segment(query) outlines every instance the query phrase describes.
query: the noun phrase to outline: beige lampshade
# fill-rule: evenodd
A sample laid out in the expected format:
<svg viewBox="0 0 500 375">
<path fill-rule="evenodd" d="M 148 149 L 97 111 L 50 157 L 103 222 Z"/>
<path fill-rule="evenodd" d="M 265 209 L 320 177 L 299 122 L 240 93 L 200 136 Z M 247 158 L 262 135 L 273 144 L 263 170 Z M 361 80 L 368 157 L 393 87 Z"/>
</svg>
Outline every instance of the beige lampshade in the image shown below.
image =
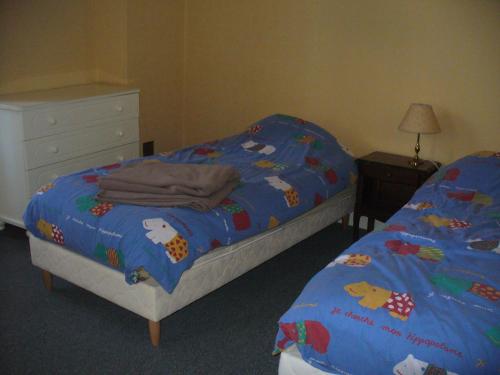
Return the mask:
<svg viewBox="0 0 500 375">
<path fill-rule="evenodd" d="M 431 105 L 425 104 L 414 103 L 411 104 L 399 126 L 399 130 L 412 133 L 422 133 L 427 134 L 436 133 L 440 132 L 440 127 Z"/>
</svg>

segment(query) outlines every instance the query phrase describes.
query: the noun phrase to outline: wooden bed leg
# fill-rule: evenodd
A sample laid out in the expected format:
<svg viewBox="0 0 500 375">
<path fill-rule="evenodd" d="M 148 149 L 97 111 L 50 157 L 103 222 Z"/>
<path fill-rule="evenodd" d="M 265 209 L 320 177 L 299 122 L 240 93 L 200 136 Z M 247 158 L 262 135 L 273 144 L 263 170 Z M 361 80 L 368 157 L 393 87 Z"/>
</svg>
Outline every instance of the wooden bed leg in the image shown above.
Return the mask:
<svg viewBox="0 0 500 375">
<path fill-rule="evenodd" d="M 45 270 L 42 270 L 42 277 L 43 283 L 46 289 L 50 292 L 52 289 L 53 279 L 53 275 L 49 272 Z"/>
<path fill-rule="evenodd" d="M 343 231 L 347 230 L 349 221 L 349 215 L 347 214 L 343 216 L 341 220 L 342 228 Z"/>
<path fill-rule="evenodd" d="M 148 322 L 150 338 L 151 342 L 154 347 L 158 347 L 159 346 L 160 338 L 160 321 L 156 322 L 149 320 Z"/>
</svg>

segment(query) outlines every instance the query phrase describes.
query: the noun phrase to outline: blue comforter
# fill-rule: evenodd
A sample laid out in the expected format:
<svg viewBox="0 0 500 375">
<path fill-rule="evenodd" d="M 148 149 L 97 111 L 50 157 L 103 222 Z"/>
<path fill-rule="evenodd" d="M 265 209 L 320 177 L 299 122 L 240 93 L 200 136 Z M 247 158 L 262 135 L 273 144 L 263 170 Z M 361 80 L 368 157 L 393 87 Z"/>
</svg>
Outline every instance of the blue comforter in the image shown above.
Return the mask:
<svg viewBox="0 0 500 375">
<path fill-rule="evenodd" d="M 312 123 L 290 116 L 274 115 L 257 122 L 242 134 L 170 153 L 87 170 L 62 177 L 43 187 L 34 195 L 25 212 L 24 219 L 27 229 L 37 237 L 51 241 L 124 272 L 128 283 L 134 283 L 150 275 L 169 292 L 173 290 L 182 274 L 196 259 L 217 247 L 234 243 L 285 222 L 309 210 L 353 183 L 356 177 L 356 168 L 353 158 L 346 153 L 332 135 Z M 218 206 L 206 214 L 187 208 L 163 208 L 104 203 L 95 200 L 97 179 L 128 163 L 149 162 L 153 160 L 171 163 L 213 163 L 233 165 L 241 173 L 241 184 Z"/>
<path fill-rule="evenodd" d="M 416 192 L 411 201 L 388 221 L 383 230 L 369 234 L 353 245 L 310 280 L 292 307 L 280 318 L 276 346 L 277 353 L 296 343 L 304 359 L 315 367 L 331 373 L 350 374 L 497 374 L 500 369 L 500 153 L 483 152 L 461 159 L 440 170 Z"/>
</svg>

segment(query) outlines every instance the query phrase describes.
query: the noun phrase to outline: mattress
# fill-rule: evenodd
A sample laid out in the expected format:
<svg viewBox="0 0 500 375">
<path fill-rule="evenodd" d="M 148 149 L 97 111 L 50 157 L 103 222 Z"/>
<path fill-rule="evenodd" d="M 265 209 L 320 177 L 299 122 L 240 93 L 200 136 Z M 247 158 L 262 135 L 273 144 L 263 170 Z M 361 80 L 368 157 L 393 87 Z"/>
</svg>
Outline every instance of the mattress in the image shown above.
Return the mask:
<svg viewBox="0 0 500 375">
<path fill-rule="evenodd" d="M 276 341 L 276 352 L 286 352 L 288 347 L 296 345 L 304 361 L 316 368 L 329 373 L 356 374 L 367 373 L 367 363 L 371 373 L 404 375 L 417 374 L 494 374 L 500 367 L 500 277 L 500 153 L 483 152 L 460 159 L 438 171 L 420 188 L 406 205 L 387 221 L 383 229 L 369 234 L 351 246 L 312 278 L 287 312 L 279 319 L 279 329 Z"/>
<path fill-rule="evenodd" d="M 170 295 L 153 278 L 131 285 L 125 283 L 122 273 L 60 246 L 29 234 L 32 263 L 37 266 L 69 281 L 141 316 L 152 321 L 158 321 L 183 307 L 234 279 L 293 245 L 336 221 L 353 210 L 355 195 L 355 187 L 349 187 L 306 213 L 284 224 L 230 246 L 220 247 L 196 260 L 192 267 L 183 274 L 178 285 Z"/>
</svg>

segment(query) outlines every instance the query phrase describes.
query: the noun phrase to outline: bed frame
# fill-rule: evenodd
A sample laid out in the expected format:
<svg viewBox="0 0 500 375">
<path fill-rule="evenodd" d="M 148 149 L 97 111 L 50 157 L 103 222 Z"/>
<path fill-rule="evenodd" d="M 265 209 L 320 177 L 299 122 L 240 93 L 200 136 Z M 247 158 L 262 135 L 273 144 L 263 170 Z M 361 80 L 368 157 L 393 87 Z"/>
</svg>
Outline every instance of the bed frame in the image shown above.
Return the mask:
<svg viewBox="0 0 500 375">
<path fill-rule="evenodd" d="M 278 375 L 296 375 L 300 374 L 317 375 L 332 375 L 315 367 L 310 364 L 303 359 L 298 349 L 295 344 L 288 348 L 280 354 L 280 360 L 279 364 Z"/>
<path fill-rule="evenodd" d="M 52 290 L 53 274 L 66 280 L 137 314 L 148 320 L 150 338 L 153 346 L 158 346 L 160 339 L 160 320 L 243 274 L 290 247 L 340 219 L 346 228 L 349 215 L 353 210 L 355 197 L 355 187 L 351 186 L 308 212 L 284 224 L 230 246 L 220 247 L 197 259 L 193 266 L 183 274 L 176 288 L 170 295 L 152 278 L 133 285 L 125 283 L 124 274 L 55 244 L 38 238 L 28 232 L 32 263 L 42 269 L 42 280 L 48 290 Z"/>
</svg>

